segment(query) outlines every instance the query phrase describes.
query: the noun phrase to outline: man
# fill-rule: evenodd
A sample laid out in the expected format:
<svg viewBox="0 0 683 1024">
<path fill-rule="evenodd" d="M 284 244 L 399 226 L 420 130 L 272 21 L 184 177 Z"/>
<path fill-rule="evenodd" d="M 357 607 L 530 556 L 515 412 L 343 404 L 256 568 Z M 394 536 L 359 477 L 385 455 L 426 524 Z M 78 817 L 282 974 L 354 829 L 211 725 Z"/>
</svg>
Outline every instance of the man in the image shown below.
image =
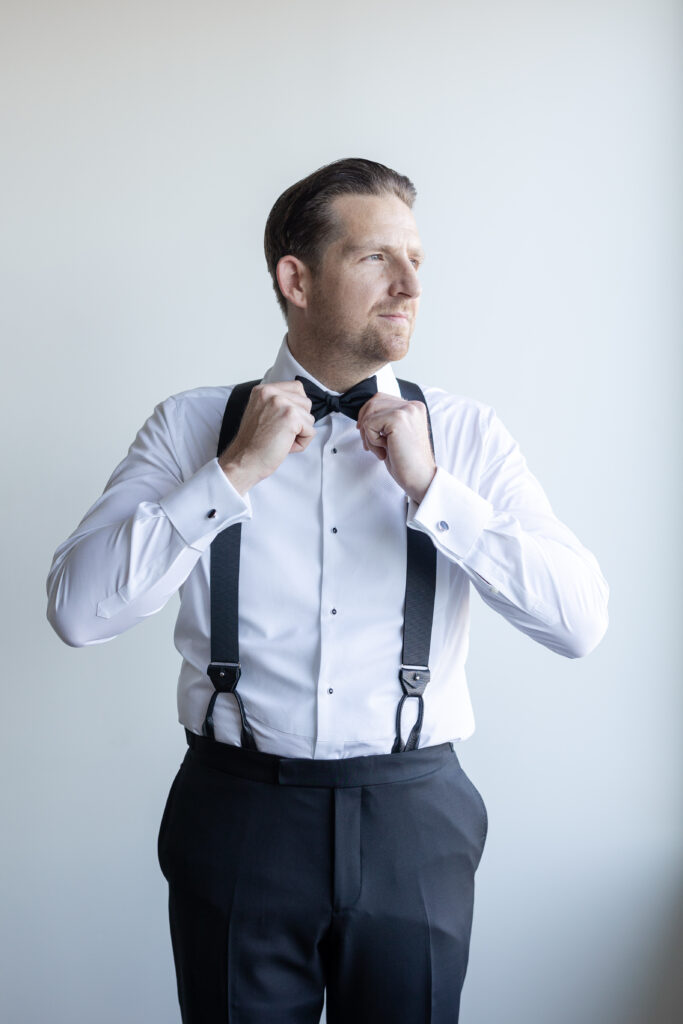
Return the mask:
<svg viewBox="0 0 683 1024">
<path fill-rule="evenodd" d="M 183 656 L 177 699 L 190 748 L 172 787 L 159 834 L 159 856 L 169 882 L 171 930 L 184 1024 L 317 1024 L 326 990 L 329 1023 L 457 1022 L 470 936 L 474 877 L 487 833 L 483 800 L 459 767 L 453 746 L 474 730 L 465 677 L 470 583 L 491 607 L 532 638 L 569 658 L 591 651 L 606 629 L 607 587 L 595 560 L 557 519 L 512 439 L 490 408 L 470 400 L 398 382 L 390 364 L 406 355 L 418 308 L 422 249 L 412 209 L 416 191 L 407 178 L 368 160 L 341 160 L 295 184 L 275 203 L 265 230 L 266 258 L 288 330 L 273 367 L 251 388 L 202 388 L 170 398 L 155 410 L 77 531 L 57 551 L 48 583 L 50 620 L 67 644 L 99 643 L 128 629 L 181 590 L 176 643 Z"/>
</svg>

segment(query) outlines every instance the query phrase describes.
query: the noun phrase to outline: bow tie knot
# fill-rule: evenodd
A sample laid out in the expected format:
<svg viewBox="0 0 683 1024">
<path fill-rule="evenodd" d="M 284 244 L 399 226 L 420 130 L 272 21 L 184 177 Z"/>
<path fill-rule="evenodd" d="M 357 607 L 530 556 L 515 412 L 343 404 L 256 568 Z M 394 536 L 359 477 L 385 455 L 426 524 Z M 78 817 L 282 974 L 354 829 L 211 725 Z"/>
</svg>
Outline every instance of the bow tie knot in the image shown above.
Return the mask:
<svg viewBox="0 0 683 1024">
<path fill-rule="evenodd" d="M 320 388 L 307 378 L 298 375 L 295 379 L 301 382 L 307 397 L 311 400 L 311 412 L 316 421 L 332 412 L 340 412 L 357 421 L 360 410 L 365 403 L 377 393 L 377 381 L 375 376 L 362 381 L 341 395 L 335 395 Z"/>
</svg>

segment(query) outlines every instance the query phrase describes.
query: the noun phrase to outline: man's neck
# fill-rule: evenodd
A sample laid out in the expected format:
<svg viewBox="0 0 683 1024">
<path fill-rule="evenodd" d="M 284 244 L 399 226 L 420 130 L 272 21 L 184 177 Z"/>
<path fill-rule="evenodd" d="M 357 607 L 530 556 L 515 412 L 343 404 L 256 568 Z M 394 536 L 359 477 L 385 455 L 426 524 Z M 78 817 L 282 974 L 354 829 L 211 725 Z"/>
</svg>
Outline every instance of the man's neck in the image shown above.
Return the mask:
<svg viewBox="0 0 683 1024">
<path fill-rule="evenodd" d="M 385 364 L 381 363 L 369 364 L 351 361 L 345 356 L 334 358 L 334 353 L 322 352 L 312 346 L 302 344 L 288 333 L 287 342 L 290 351 L 296 361 L 313 377 L 329 390 L 342 393 L 376 373 Z"/>
</svg>

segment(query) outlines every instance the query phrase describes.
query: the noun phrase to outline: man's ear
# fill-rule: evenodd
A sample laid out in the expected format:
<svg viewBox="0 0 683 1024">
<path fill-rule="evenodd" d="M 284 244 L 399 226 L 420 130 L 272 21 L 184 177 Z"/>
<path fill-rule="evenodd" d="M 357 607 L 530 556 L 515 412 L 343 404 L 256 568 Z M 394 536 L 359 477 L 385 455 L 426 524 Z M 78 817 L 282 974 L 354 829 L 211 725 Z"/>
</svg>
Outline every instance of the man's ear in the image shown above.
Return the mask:
<svg viewBox="0 0 683 1024">
<path fill-rule="evenodd" d="M 280 258 L 276 267 L 276 274 L 279 286 L 284 298 L 298 308 L 305 309 L 308 303 L 311 276 L 308 267 L 298 258 L 290 254 Z"/>
</svg>

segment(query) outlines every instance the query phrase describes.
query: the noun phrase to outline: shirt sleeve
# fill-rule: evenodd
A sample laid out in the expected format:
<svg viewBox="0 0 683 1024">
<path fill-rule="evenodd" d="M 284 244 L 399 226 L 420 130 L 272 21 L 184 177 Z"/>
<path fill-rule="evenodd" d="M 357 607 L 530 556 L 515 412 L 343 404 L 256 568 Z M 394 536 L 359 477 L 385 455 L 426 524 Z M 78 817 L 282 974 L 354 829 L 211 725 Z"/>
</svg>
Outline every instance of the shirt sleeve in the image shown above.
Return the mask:
<svg viewBox="0 0 683 1024">
<path fill-rule="evenodd" d="M 449 467 L 441 465 L 420 505 L 410 500 L 407 515 L 408 526 L 426 533 L 444 557 L 462 567 L 485 602 L 514 626 L 548 648 L 568 657 L 579 657 L 592 651 L 607 629 L 608 586 L 593 555 L 555 515 L 540 484 L 530 472 L 518 446 L 498 418 L 492 412 L 483 437 L 476 486 L 465 484 Z"/>
<path fill-rule="evenodd" d="M 75 531 L 56 551 L 47 581 L 48 618 L 59 637 L 72 646 L 83 646 L 111 640 L 161 608 L 182 585 L 215 536 L 230 525 L 251 518 L 251 503 L 234 489 L 214 458 L 185 480 L 174 443 L 176 404 L 172 397 L 158 406 L 138 433 L 125 459 L 115 469 L 101 497 L 89 510 Z"/>
</svg>

